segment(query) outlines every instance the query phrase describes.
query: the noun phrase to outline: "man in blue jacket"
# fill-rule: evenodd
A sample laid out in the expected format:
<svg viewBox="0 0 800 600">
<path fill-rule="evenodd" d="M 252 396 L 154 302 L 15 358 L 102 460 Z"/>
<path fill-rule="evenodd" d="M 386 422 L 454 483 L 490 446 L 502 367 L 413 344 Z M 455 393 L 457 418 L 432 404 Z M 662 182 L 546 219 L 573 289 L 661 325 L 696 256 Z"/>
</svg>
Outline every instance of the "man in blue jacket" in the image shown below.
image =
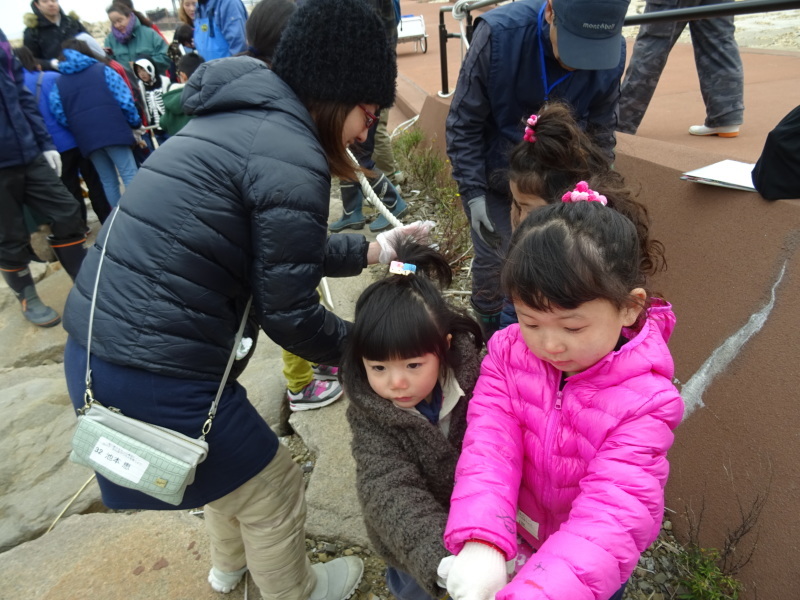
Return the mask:
<svg viewBox="0 0 800 600">
<path fill-rule="evenodd" d="M 233 56 L 247 49 L 245 26 L 247 18 L 247 12 L 241 0 L 199 0 L 197 4 L 194 26 L 194 41 L 197 52 L 207 60 Z"/>
<path fill-rule="evenodd" d="M 471 45 L 461 69 L 446 126 L 447 150 L 465 210 L 471 222 L 471 234 L 475 249 L 471 303 L 487 338 L 498 328 L 503 299 L 499 283 L 500 268 L 510 236 L 510 192 L 505 174 L 510 149 L 522 139 L 525 120 L 549 100 L 558 99 L 570 103 L 579 122 L 613 160 L 620 82 L 625 62 L 625 42 L 620 33 L 630 0 L 522 0 L 490 10 L 477 20 Z"/>
<path fill-rule="evenodd" d="M 50 327 L 60 323 L 60 317 L 56 311 L 44 304 L 38 296 L 28 265 L 34 256 L 30 246 L 30 240 L 23 216 L 23 208 L 25 204 L 50 222 L 52 232 L 49 241 L 62 265 L 72 278 L 76 276 L 85 252 L 83 245 L 85 240 L 79 208 L 72 196 L 60 180 L 61 160 L 38 110 L 34 97 L 25 86 L 20 62 L 16 59 L 4 33 L 0 29 L 0 271 L 20 302 L 24 317 L 37 326 Z"/>
</svg>

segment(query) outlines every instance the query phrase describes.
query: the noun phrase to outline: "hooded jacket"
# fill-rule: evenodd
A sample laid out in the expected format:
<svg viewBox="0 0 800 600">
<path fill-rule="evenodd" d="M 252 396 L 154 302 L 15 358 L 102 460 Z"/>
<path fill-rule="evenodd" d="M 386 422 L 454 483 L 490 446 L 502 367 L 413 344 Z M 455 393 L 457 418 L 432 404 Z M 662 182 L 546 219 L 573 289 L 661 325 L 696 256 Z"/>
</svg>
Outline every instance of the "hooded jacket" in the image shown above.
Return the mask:
<svg viewBox="0 0 800 600">
<path fill-rule="evenodd" d="M 330 196 L 330 171 L 311 116 L 287 85 L 262 62 L 246 57 L 235 57 L 202 64 L 183 90 L 184 111 L 197 117 L 156 151 L 158 159 L 145 162 L 120 202 L 99 281 L 92 352 L 108 361 L 184 379 L 217 380 L 222 377 L 247 298 L 252 294 L 256 319 L 268 336 L 288 351 L 318 363 L 337 364 L 349 325 L 320 305 L 316 289 L 322 276 L 353 276 L 365 268 L 368 244 L 363 235 L 326 235 Z M 85 260 L 64 311 L 64 326 L 72 337 L 82 343 L 86 336 L 94 280 L 104 239 L 102 235 Z"/>
<path fill-rule="evenodd" d="M 51 60 L 58 58 L 61 53 L 61 45 L 63 41 L 74 37 L 78 34 L 86 31 L 76 13 L 71 11 L 69 15 L 60 10 L 60 22 L 56 24 L 47 19 L 37 7 L 33 0 L 30 5 L 33 12 L 24 15 L 23 20 L 26 28 L 23 34 L 23 43 L 33 54 L 44 70 L 52 70 Z"/>
<path fill-rule="evenodd" d="M 480 539 L 498 546 L 509 560 L 517 555 L 517 532 L 538 552 L 497 595 L 497 600 L 542 600 L 554 598 L 589 600 L 609 598 L 629 578 L 641 554 L 658 535 L 663 517 L 664 489 L 669 469 L 666 455 L 683 413 L 683 402 L 672 383 L 673 362 L 666 344 L 676 320 L 669 304 L 655 299 L 638 334 L 623 330 L 629 341 L 586 370 L 567 378 L 563 390 L 559 391 L 562 372 L 535 357 L 528 349 L 517 324 L 493 335 L 469 409 L 467 431 L 458 467 L 444 545 L 456 555 L 468 539 Z"/>
<path fill-rule="evenodd" d="M 0 168 L 27 165 L 47 150 L 56 150 L 36 103 L 35 98 L 25 86 L 22 66 L 13 53 L 11 46 L 2 30 L 0 30 Z"/>
<path fill-rule="evenodd" d="M 50 93 L 49 104 L 52 114 L 61 125 L 68 127 L 75 137 L 82 154 L 88 157 L 93 151 L 104 147 L 118 145 L 128 146 L 133 144 L 134 138 L 131 128 L 139 127 L 141 122 L 132 97 L 122 78 L 112 69 L 94 59 L 72 49 L 65 49 L 63 53 L 65 58 L 59 65 L 61 74 Z"/>
<path fill-rule="evenodd" d="M 134 72 L 136 76 L 140 93 L 144 100 L 144 104 L 147 114 L 147 119 L 148 123 L 158 129 L 162 129 L 161 119 L 165 112 L 165 108 L 163 96 L 168 91 L 170 84 L 169 78 L 158 74 L 153 60 L 148 55 L 137 58 L 134 64 Z M 150 81 L 146 84 L 137 73 L 136 66 L 144 70 L 150 77 Z"/>
<path fill-rule="evenodd" d="M 105 46 L 111 48 L 114 59 L 127 68 L 132 68 L 132 64 L 140 56 L 147 56 L 151 58 L 157 67 L 159 73 L 164 73 L 169 67 L 169 59 L 167 53 L 168 46 L 164 39 L 152 28 L 142 25 L 134 13 L 130 17 L 136 20 L 130 39 L 125 43 L 119 42 L 111 31 L 105 39 Z"/>
<path fill-rule="evenodd" d="M 448 513 L 455 469 L 466 427 L 467 406 L 479 372 L 479 354 L 471 335 L 462 334 L 453 337 L 453 347 L 456 351 L 458 365 L 452 372 L 464 394 L 450 413 L 449 429 L 446 438 L 440 428 L 421 416 L 397 408 L 389 401 L 377 395 L 363 378 L 344 375 L 343 381 L 350 401 L 347 416 L 353 435 L 352 450 L 357 470 L 357 489 L 368 534 L 378 554 L 391 565 L 409 574 L 434 598 L 441 597 L 444 591 L 437 586 L 437 565 L 448 554 L 442 539 Z"/>
</svg>

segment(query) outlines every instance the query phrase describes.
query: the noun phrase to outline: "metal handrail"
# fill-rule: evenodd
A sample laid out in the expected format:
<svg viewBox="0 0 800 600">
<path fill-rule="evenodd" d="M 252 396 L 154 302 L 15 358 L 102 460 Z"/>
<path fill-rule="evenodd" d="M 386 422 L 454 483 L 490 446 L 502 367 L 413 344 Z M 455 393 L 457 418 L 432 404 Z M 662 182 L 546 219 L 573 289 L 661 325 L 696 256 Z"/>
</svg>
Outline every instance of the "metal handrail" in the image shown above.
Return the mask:
<svg viewBox="0 0 800 600">
<path fill-rule="evenodd" d="M 668 21 L 687 21 L 726 16 L 735 16 L 747 14 L 773 12 L 800 8 L 800 0 L 741 0 L 734 2 L 660 11 L 627 16 L 624 21 L 623 26 L 633 26 Z M 449 95 L 446 43 L 448 38 L 462 38 L 461 34 L 448 33 L 445 25 L 444 16 L 445 12 L 452 12 L 452 6 L 440 8 L 439 23 L 440 51 L 440 59 L 442 78 L 442 90 L 438 94 L 445 97 Z M 467 14 L 467 40 L 471 41 L 473 29 L 471 11 L 497 4 L 504 0 L 483 0 L 469 5 L 464 9 Z"/>
</svg>

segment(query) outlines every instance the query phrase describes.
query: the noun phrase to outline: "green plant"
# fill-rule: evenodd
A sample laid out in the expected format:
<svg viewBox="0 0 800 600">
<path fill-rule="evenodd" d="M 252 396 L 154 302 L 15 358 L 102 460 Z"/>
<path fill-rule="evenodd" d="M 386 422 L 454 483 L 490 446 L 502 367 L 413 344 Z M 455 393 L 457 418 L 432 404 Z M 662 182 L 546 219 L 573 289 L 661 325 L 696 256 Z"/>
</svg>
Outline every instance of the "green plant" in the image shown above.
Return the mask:
<svg viewBox="0 0 800 600">
<path fill-rule="evenodd" d="M 706 549 L 693 545 L 685 549 L 685 553 L 681 555 L 680 562 L 682 571 L 681 584 L 689 591 L 678 596 L 681 600 L 737 600 L 742 589 L 742 584 L 731 575 L 724 573 L 720 566 L 720 552 L 715 549 Z"/>
<path fill-rule="evenodd" d="M 412 209 L 417 218 L 434 220 L 438 224 L 433 234 L 441 252 L 448 260 L 456 273 L 467 265 L 472 256 L 472 247 L 468 223 L 462 207 L 457 185 L 452 178 L 450 164 L 425 138 L 423 132 L 416 127 L 403 132 L 392 141 L 395 157 L 406 177 L 404 189 L 418 191 L 417 200 L 412 200 Z"/>
</svg>

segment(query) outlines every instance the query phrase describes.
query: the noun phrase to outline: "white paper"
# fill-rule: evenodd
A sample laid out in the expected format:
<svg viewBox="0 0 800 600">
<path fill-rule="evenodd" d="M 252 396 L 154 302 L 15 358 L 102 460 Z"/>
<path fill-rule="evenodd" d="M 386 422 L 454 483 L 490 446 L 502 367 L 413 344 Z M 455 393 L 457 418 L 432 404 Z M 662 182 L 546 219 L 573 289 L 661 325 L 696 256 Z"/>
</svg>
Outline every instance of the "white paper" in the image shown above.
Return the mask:
<svg viewBox="0 0 800 600">
<path fill-rule="evenodd" d="M 517 523 L 530 534 L 537 539 L 539 539 L 539 524 L 531 519 L 530 517 L 518 509 L 517 518 Z"/>
<path fill-rule="evenodd" d="M 118 475 L 135 483 L 138 483 L 149 466 L 149 462 L 132 452 L 101 436 L 90 455 L 90 459 L 98 464 L 103 465 Z"/>
<path fill-rule="evenodd" d="M 755 163 L 748 163 L 732 160 L 724 160 L 714 164 L 687 172 L 682 175 L 680 179 L 746 191 L 756 191 L 752 182 L 752 172 Z"/>
</svg>

